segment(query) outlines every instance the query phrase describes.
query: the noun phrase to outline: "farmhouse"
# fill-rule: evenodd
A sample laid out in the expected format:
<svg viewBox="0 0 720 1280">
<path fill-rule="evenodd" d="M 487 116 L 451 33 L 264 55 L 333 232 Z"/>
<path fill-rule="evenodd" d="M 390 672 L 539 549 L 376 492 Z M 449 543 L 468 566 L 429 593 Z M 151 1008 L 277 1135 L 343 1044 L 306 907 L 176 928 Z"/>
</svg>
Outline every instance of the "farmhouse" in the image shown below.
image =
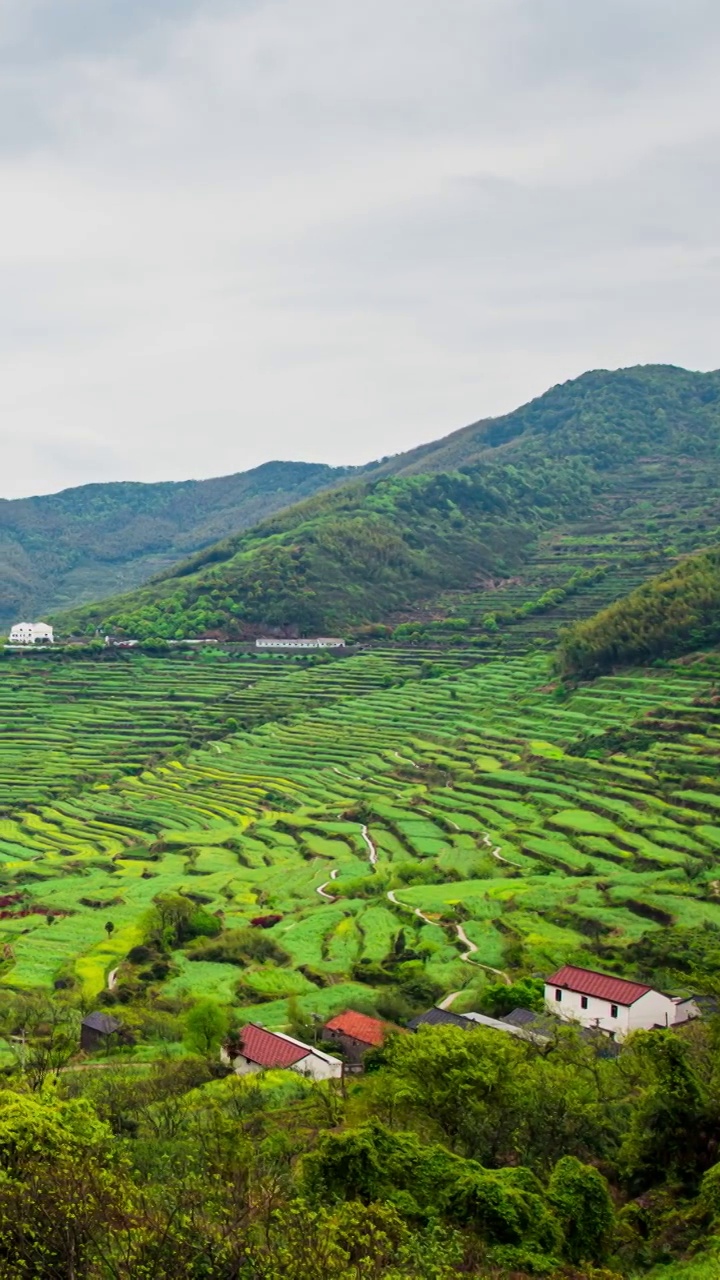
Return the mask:
<svg viewBox="0 0 720 1280">
<path fill-rule="evenodd" d="M 230 1063 L 237 1074 L 241 1075 L 274 1068 L 290 1069 L 316 1080 L 342 1077 L 343 1065 L 341 1061 L 313 1047 L 282 1033 L 269 1031 L 257 1024 L 250 1023 L 243 1027 L 240 1033 L 239 1051 L 233 1046 L 232 1050 L 222 1050 L 222 1059 Z"/>
<path fill-rule="evenodd" d="M 535 1024 L 532 1028 L 525 1024 L 525 1019 L 515 1019 L 510 1016 L 498 1019 L 474 1012 L 468 1012 L 464 1014 L 457 1014 L 449 1010 L 436 1007 L 412 1019 L 407 1026 L 415 1032 L 420 1026 L 432 1026 L 447 1025 L 460 1027 L 466 1031 L 481 1027 L 539 1043 L 545 1043 L 549 1038 L 546 1027 Z M 530 1022 L 536 1022 L 536 1016 L 530 1012 Z"/>
<path fill-rule="evenodd" d="M 54 639 L 52 626 L 39 622 L 34 623 L 22 622 L 12 626 L 9 636 L 10 644 L 31 645 L 37 643 L 52 644 Z"/>
<path fill-rule="evenodd" d="M 345 646 L 345 639 L 326 637 L 304 638 L 285 638 L 265 637 L 256 639 L 255 644 L 256 649 L 261 650 L 286 649 L 302 650 L 315 649 L 340 648 Z"/>
<path fill-rule="evenodd" d="M 360 1067 L 365 1054 L 371 1049 L 381 1046 L 386 1034 L 394 1028 L 384 1022 L 352 1010 L 349 1010 L 334 1017 L 325 1025 L 323 1034 L 326 1039 L 334 1041 L 343 1051 L 346 1062 L 353 1068 Z"/>
<path fill-rule="evenodd" d="M 110 1015 L 97 1011 L 86 1016 L 81 1022 L 81 1038 L 80 1045 L 81 1049 L 87 1052 L 92 1052 L 102 1047 L 107 1047 L 111 1042 L 110 1038 L 119 1032 L 122 1024 L 116 1019 Z"/>
<path fill-rule="evenodd" d="M 545 1007 L 564 1020 L 578 1022 L 581 1026 L 601 1030 L 621 1039 L 634 1030 L 675 1026 L 699 1015 L 699 1010 L 693 1001 L 669 997 L 645 984 L 631 981 L 566 964 L 545 981 Z"/>
</svg>

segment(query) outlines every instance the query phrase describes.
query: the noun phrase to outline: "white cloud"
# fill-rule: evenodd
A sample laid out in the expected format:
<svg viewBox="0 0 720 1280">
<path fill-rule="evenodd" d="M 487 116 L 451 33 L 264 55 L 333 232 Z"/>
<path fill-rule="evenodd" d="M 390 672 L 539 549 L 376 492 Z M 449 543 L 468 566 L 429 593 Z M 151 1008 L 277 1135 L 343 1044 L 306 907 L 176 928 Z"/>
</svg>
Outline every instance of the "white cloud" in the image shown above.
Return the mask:
<svg viewBox="0 0 720 1280">
<path fill-rule="evenodd" d="M 219 474 L 280 456 L 353 463 L 411 446 L 480 416 L 509 409 L 547 386 L 590 367 L 657 361 L 715 367 L 720 249 L 716 224 L 720 14 L 713 0 L 606 0 L 602 7 L 566 0 L 369 0 L 260 0 L 240 5 L 219 0 L 0 0 L 4 74 L 0 80 L 0 398 L 2 491 L 8 496 L 110 478 L 154 479 Z"/>
</svg>

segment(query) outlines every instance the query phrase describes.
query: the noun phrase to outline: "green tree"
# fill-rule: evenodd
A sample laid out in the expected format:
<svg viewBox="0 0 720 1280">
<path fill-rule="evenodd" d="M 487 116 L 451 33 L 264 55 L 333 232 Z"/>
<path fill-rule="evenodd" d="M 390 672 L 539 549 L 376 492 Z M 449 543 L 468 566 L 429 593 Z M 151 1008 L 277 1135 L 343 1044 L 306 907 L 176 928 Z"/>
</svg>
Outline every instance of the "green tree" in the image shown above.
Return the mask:
<svg viewBox="0 0 720 1280">
<path fill-rule="evenodd" d="M 196 1002 L 186 1017 L 184 1042 L 190 1051 L 208 1057 L 217 1053 L 229 1029 L 229 1020 L 227 1012 L 212 998 L 205 998 Z"/>
<path fill-rule="evenodd" d="M 568 1155 L 560 1159 L 553 1170 L 548 1189 L 548 1197 L 564 1232 L 564 1252 L 569 1261 L 577 1264 L 602 1262 L 606 1256 L 614 1221 L 614 1210 L 607 1183 L 597 1169 L 581 1163 L 575 1156 Z"/>
</svg>

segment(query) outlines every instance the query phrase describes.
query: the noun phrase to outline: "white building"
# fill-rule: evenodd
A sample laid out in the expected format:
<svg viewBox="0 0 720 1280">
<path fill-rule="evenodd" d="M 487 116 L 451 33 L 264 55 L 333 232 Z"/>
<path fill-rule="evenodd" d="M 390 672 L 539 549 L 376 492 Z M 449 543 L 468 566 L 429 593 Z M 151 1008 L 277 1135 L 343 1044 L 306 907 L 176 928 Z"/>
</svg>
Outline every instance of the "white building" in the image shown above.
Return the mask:
<svg viewBox="0 0 720 1280">
<path fill-rule="evenodd" d="M 52 644 L 54 639 L 52 627 L 41 622 L 35 623 L 21 622 L 12 627 L 9 636 L 10 644 L 31 645 L 35 643 Z"/>
<path fill-rule="evenodd" d="M 233 1066 L 236 1073 L 242 1075 L 270 1069 L 290 1069 L 316 1080 L 342 1077 L 344 1064 L 338 1059 L 283 1033 L 270 1031 L 257 1024 L 249 1023 L 241 1029 L 241 1051 L 231 1057 L 226 1050 L 222 1050 L 221 1057 Z"/>
<path fill-rule="evenodd" d="M 673 1026 L 698 1016 L 700 1012 L 694 1001 L 669 997 L 644 984 L 572 966 L 566 965 L 548 978 L 545 984 L 545 1003 L 548 1010 L 566 1021 L 574 1021 L 587 1028 L 596 1028 L 620 1040 L 634 1030 Z"/>
<path fill-rule="evenodd" d="M 327 637 L 303 638 L 282 638 L 267 637 L 255 639 L 255 648 L 265 650 L 272 649 L 315 649 L 338 648 L 346 646 L 344 639 Z"/>
</svg>

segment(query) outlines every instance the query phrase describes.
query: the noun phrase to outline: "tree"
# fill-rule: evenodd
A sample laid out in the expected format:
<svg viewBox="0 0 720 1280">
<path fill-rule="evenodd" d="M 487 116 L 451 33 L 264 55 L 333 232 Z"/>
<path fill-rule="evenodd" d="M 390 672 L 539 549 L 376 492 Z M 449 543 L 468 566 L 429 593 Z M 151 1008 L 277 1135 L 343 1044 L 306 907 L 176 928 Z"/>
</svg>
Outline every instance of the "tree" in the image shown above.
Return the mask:
<svg viewBox="0 0 720 1280">
<path fill-rule="evenodd" d="M 198 1000 L 186 1016 L 184 1041 L 188 1049 L 205 1057 L 209 1057 L 217 1053 L 229 1029 L 229 1019 L 225 1010 L 214 1000 L 210 998 Z"/>
<path fill-rule="evenodd" d="M 610 1239 L 614 1220 L 614 1209 L 606 1181 L 596 1168 L 581 1163 L 575 1156 L 567 1155 L 558 1161 L 551 1177 L 548 1189 L 548 1197 L 561 1224 L 565 1237 L 564 1252 L 570 1262 L 578 1264 L 590 1262 L 599 1263 L 604 1259 Z"/>
<path fill-rule="evenodd" d="M 115 927 L 113 921 L 107 921 L 104 927 L 109 939 L 114 931 Z"/>
</svg>

